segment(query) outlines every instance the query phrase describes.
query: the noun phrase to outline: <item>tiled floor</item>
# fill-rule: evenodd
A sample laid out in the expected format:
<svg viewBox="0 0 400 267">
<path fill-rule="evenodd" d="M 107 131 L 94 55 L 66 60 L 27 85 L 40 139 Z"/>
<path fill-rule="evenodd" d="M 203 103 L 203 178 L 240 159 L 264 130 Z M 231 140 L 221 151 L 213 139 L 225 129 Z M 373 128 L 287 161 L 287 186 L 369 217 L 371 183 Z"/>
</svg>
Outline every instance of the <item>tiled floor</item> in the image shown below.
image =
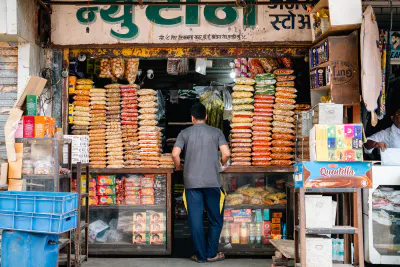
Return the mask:
<svg viewBox="0 0 400 267">
<path fill-rule="evenodd" d="M 227 259 L 223 261 L 215 263 L 209 263 L 201 264 L 193 262 L 188 259 L 164 258 L 90 258 L 88 262 L 82 265 L 85 267 L 141 267 L 193 267 L 207 266 L 214 267 L 271 267 L 271 259 Z"/>
</svg>

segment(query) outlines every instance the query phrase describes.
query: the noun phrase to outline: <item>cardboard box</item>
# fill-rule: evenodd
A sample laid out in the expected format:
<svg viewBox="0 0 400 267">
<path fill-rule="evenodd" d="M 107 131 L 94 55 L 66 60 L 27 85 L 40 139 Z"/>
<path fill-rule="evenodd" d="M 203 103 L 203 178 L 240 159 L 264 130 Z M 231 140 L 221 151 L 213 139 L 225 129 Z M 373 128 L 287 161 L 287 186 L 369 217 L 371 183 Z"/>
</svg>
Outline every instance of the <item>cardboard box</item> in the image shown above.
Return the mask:
<svg viewBox="0 0 400 267">
<path fill-rule="evenodd" d="M 16 129 L 14 137 L 17 138 L 23 138 L 24 136 L 24 124 L 23 120 L 20 120 L 18 123 L 17 129 Z"/>
<path fill-rule="evenodd" d="M 11 191 L 23 191 L 24 184 L 24 180 L 20 179 L 8 179 L 8 190 Z"/>
<path fill-rule="evenodd" d="M 34 137 L 37 138 L 45 138 L 47 133 L 48 133 L 49 124 L 49 120 L 48 117 L 44 116 L 36 116 L 34 117 L 35 127 L 35 132 Z"/>
<path fill-rule="evenodd" d="M 34 138 L 35 136 L 35 117 L 33 116 L 24 116 L 23 119 L 23 137 L 26 138 Z"/>
<path fill-rule="evenodd" d="M 332 228 L 332 196 L 321 196 L 307 195 L 305 199 L 306 223 L 306 228 Z"/>
<path fill-rule="evenodd" d="M 37 116 L 37 103 L 38 97 L 35 95 L 26 95 L 25 116 Z"/>
<path fill-rule="evenodd" d="M 332 241 L 330 238 L 312 237 L 306 237 L 306 267 L 332 267 Z"/>
<path fill-rule="evenodd" d="M 0 185 L 5 185 L 7 184 L 8 172 L 8 163 L 1 163 L 0 166 Z"/>
<path fill-rule="evenodd" d="M 366 188 L 372 188 L 372 164 L 367 162 L 335 162 L 337 163 L 329 162 L 302 162 L 294 165 L 294 172 L 295 188 Z"/>
<path fill-rule="evenodd" d="M 11 179 L 21 179 L 22 177 L 22 170 L 23 150 L 23 143 L 15 143 L 14 146 L 15 154 L 16 156 L 16 160 L 12 162 L 9 162 L 8 171 L 8 178 Z"/>
<path fill-rule="evenodd" d="M 47 79 L 35 76 L 31 76 L 28 81 L 22 93 L 11 110 L 5 126 L 4 128 L 7 154 L 7 158 L 10 163 L 16 160 L 14 144 L 15 143 L 14 136 L 15 131 L 18 126 L 18 121 L 20 120 L 23 113 L 22 108 L 26 98 L 26 95 L 34 95 L 38 96 L 42 93 L 43 89 L 47 82 Z"/>
<path fill-rule="evenodd" d="M 310 131 L 310 161 L 325 161 L 344 162 L 363 161 L 363 129 L 361 124 L 355 124 L 327 125 L 317 124 Z"/>
<path fill-rule="evenodd" d="M 330 125 L 339 124 L 343 124 L 343 105 L 341 104 L 327 103 L 320 103 L 314 107 L 312 116 L 314 119 L 313 124 L 332 124 Z"/>
</svg>

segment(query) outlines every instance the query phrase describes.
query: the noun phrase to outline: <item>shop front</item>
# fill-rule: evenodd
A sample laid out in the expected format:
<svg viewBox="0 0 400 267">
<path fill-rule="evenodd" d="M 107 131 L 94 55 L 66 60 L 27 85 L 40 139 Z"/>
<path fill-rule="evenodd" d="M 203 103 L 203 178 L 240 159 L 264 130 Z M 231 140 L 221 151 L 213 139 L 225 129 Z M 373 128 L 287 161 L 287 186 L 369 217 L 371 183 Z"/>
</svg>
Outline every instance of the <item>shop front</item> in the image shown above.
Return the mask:
<svg viewBox="0 0 400 267">
<path fill-rule="evenodd" d="M 258 164 L 250 164 L 251 152 L 241 156 L 237 150 L 250 150 L 251 144 L 236 147 L 237 140 L 230 140 L 236 155 L 231 166 L 221 175 L 221 181 L 228 193 L 225 215 L 225 223 L 219 248 L 226 253 L 251 255 L 256 254 L 272 254 L 274 249 L 269 243 L 272 234 L 277 238 L 286 238 L 286 203 L 283 185 L 292 179 L 293 168 L 288 158 L 276 158 L 273 164 L 263 162 L 262 157 L 266 155 L 264 147 L 274 140 L 270 131 L 271 121 L 262 119 L 265 113 L 273 118 L 269 97 L 263 97 L 257 109 L 242 109 L 245 105 L 231 96 L 235 78 L 251 76 L 258 67 L 258 74 L 283 68 L 291 70 L 290 92 L 297 92 L 297 100 L 289 99 L 289 103 L 310 104 L 307 64 L 304 59 L 311 44 L 310 20 L 304 4 L 251 5 L 241 8 L 229 6 L 197 5 L 179 5 L 174 0 L 164 6 L 150 5 L 144 7 L 128 5 L 98 6 L 53 5 L 51 42 L 55 48 L 63 50 L 63 66 L 68 73 L 63 80 L 63 94 L 56 96 L 62 103 L 61 119 L 65 135 L 89 136 L 88 156 L 76 154 L 77 160 L 90 162 L 90 188 L 90 220 L 94 234 L 91 238 L 88 252 L 92 255 L 169 255 L 174 246 L 182 248 L 188 240 L 187 219 L 180 199 L 182 190 L 182 173 L 173 171 L 173 165 L 168 158 L 179 131 L 191 126 L 190 106 L 199 100 L 207 106 L 210 125 L 220 128 L 228 140 L 231 129 L 240 128 L 237 121 L 232 123 L 232 111 L 260 112 L 258 145 Z M 293 123 L 294 110 L 285 113 Z M 274 233 L 268 224 L 274 216 Z M 289 140 L 294 140 L 294 131 L 290 130 Z M 247 61 L 255 62 L 251 70 Z M 288 153 L 294 152 L 294 148 L 287 148 Z"/>
</svg>

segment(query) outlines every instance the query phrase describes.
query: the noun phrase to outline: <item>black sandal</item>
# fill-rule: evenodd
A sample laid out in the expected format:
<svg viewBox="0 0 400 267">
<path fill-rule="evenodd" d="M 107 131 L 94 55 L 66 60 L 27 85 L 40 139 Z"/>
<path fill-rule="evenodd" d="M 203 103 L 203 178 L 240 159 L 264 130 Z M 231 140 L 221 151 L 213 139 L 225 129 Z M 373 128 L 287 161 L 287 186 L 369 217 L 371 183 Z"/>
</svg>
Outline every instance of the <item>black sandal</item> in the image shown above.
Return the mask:
<svg viewBox="0 0 400 267">
<path fill-rule="evenodd" d="M 220 253 L 217 253 L 216 257 L 212 259 L 207 259 L 207 262 L 216 262 L 225 260 L 225 256 L 222 252 L 218 252 Z"/>
<path fill-rule="evenodd" d="M 196 255 L 193 255 L 191 258 L 192 261 L 199 263 L 204 263 L 207 261 L 200 261 L 198 260 Z"/>
</svg>

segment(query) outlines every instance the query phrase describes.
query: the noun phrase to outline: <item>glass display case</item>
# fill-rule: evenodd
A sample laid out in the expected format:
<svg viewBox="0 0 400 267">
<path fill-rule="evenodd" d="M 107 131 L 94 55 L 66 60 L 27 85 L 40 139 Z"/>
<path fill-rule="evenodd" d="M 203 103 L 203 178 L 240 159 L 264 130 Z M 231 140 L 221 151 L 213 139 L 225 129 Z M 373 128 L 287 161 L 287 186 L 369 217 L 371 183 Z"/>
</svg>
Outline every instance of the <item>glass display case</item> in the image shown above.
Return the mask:
<svg viewBox="0 0 400 267">
<path fill-rule="evenodd" d="M 270 243 L 270 239 L 286 239 L 286 203 L 285 182 L 293 180 L 293 175 L 290 168 L 285 168 L 274 171 L 273 168 L 257 168 L 251 167 L 241 170 L 231 167 L 221 175 L 221 182 L 227 193 L 224 214 L 224 224 L 220 239 L 220 250 L 228 254 L 263 255 L 272 255 L 275 250 Z"/>
<path fill-rule="evenodd" d="M 373 166 L 372 170 L 373 180 L 373 188 L 364 193 L 363 209 L 364 221 L 365 255 L 366 261 L 375 264 L 383 264 L 400 265 L 400 166 Z"/>
<path fill-rule="evenodd" d="M 68 183 L 69 173 L 61 174 L 60 173 L 62 162 L 63 144 L 70 144 L 70 140 L 59 139 L 55 138 L 25 138 L 21 139 L 16 139 L 16 143 L 23 143 L 22 176 L 21 174 L 22 182 L 22 191 L 41 191 L 54 192 L 61 191 L 64 186 L 63 182 Z M 63 181 L 64 178 L 67 181 Z"/>
<path fill-rule="evenodd" d="M 116 255 L 167 255 L 171 253 L 171 177 L 172 169 L 91 169 L 91 177 L 89 181 L 89 203 L 90 207 L 89 242 L 89 255 Z"/>
</svg>

